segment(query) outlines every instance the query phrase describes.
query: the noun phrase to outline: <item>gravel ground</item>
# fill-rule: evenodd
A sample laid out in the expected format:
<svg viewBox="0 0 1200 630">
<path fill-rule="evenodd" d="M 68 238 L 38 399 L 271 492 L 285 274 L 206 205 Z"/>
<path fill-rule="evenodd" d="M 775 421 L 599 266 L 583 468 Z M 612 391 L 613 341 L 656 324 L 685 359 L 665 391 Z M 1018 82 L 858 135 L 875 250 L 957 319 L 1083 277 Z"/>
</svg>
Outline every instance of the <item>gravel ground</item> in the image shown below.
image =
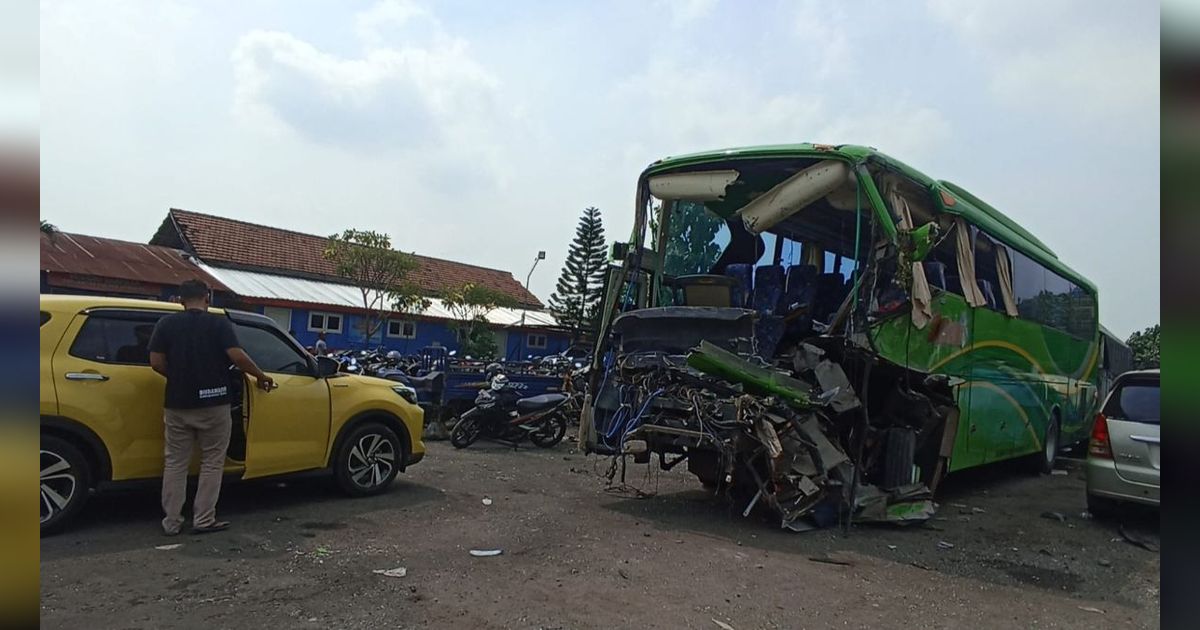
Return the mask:
<svg viewBox="0 0 1200 630">
<path fill-rule="evenodd" d="M 580 456 L 568 442 L 548 452 L 483 444 L 458 452 L 444 443 L 431 443 L 426 459 L 402 475 L 387 494 L 364 499 L 344 499 L 323 476 L 226 485 L 219 514 L 235 524 L 227 533 L 166 539 L 157 532 L 157 493 L 150 487 L 96 496 L 73 530 L 41 541 L 42 624 L 48 628 L 409 628 L 428 627 L 519 628 L 704 628 L 945 627 L 1158 627 L 1159 554 L 1125 541 L 1116 522 L 1099 522 L 1084 515 L 1083 476 L 1077 462 L 1066 461 L 1067 474 L 1033 477 L 1005 464 L 950 477 L 941 491 L 938 517 L 924 526 L 790 533 L 732 511 L 680 468 L 664 473 L 631 464 L 626 480 L 643 493 L 606 491 L 606 459 Z M 1158 521 L 1154 512 L 1132 511 L 1121 518 L 1126 532 L 1158 544 Z M 472 558 L 470 549 L 503 549 L 497 557 Z M 372 571 L 405 567 L 405 577 L 388 577 Z"/>
</svg>

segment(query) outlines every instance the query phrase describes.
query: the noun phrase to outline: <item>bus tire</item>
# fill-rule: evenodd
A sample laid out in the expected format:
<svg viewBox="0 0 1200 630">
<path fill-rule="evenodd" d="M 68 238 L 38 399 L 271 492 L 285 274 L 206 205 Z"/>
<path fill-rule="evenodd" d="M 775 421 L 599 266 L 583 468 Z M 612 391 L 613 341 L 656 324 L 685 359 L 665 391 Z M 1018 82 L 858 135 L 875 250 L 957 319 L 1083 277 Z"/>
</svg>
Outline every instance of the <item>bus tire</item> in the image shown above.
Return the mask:
<svg viewBox="0 0 1200 630">
<path fill-rule="evenodd" d="M 1041 451 L 1033 457 L 1034 471 L 1039 474 L 1044 475 L 1050 474 L 1054 468 L 1060 444 L 1060 426 L 1057 411 L 1051 417 L 1044 436 Z"/>
<path fill-rule="evenodd" d="M 912 467 L 915 461 L 916 441 L 916 436 L 913 430 L 905 428 L 893 428 L 887 432 L 883 479 L 882 488 L 887 489 L 896 488 L 910 483 L 912 478 Z"/>
</svg>

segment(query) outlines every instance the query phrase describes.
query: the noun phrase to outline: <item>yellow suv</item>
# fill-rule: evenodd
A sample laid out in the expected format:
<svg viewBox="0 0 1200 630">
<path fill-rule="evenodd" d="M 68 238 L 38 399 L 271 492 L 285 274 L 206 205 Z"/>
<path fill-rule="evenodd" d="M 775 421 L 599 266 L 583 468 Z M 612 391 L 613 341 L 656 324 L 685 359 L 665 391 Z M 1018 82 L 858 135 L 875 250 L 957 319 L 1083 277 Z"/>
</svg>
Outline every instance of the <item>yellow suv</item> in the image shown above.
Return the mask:
<svg viewBox="0 0 1200 630">
<path fill-rule="evenodd" d="M 58 529 L 78 513 L 91 491 L 103 482 L 158 478 L 163 471 L 163 412 L 164 379 L 149 367 L 147 343 L 158 318 L 183 308 L 177 304 L 105 297 L 42 295 L 40 303 L 40 410 L 41 422 L 40 477 L 41 531 Z M 395 382 L 337 372 L 337 362 L 327 357 L 312 357 L 268 317 L 252 313 L 211 309 L 230 318 L 243 349 L 279 386 L 268 393 L 249 385 L 247 376 L 231 373 L 237 395 L 230 414 L 233 430 L 224 472 L 247 479 L 330 467 L 340 487 L 352 496 L 381 493 L 405 467 L 421 460 L 425 450 L 422 440 L 423 413 L 411 388 Z"/>
</svg>

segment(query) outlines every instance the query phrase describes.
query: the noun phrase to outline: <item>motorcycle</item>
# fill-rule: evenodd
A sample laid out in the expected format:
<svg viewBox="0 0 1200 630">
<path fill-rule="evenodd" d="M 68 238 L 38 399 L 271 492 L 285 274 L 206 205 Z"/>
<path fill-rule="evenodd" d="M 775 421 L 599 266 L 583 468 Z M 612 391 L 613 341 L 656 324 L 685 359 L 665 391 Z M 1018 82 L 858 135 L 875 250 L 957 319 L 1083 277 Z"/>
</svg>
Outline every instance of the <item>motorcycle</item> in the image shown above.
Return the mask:
<svg viewBox="0 0 1200 630">
<path fill-rule="evenodd" d="M 471 409 L 461 415 L 451 431 L 450 438 L 451 444 L 458 449 L 466 448 L 482 437 L 515 445 L 527 438 L 535 445 L 542 448 L 550 448 L 558 444 L 565 436 L 567 424 L 567 409 L 571 396 L 554 393 L 525 398 L 514 388 L 510 387 L 506 375 L 498 374 L 491 378 L 489 387 L 480 390 Z"/>
</svg>

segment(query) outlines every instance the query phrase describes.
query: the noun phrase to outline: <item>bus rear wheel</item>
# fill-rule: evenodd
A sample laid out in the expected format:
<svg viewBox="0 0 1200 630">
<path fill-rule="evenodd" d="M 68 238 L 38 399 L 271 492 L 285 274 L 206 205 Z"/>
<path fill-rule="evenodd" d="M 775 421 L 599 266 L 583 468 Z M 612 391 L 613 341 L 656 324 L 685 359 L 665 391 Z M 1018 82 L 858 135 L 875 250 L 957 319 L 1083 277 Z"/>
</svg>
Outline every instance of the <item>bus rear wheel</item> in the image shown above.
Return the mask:
<svg viewBox="0 0 1200 630">
<path fill-rule="evenodd" d="M 1060 437 L 1060 429 L 1057 414 L 1051 417 L 1044 437 L 1041 452 L 1034 456 L 1034 469 L 1037 474 L 1050 474 L 1054 468 L 1059 447 Z"/>
</svg>

